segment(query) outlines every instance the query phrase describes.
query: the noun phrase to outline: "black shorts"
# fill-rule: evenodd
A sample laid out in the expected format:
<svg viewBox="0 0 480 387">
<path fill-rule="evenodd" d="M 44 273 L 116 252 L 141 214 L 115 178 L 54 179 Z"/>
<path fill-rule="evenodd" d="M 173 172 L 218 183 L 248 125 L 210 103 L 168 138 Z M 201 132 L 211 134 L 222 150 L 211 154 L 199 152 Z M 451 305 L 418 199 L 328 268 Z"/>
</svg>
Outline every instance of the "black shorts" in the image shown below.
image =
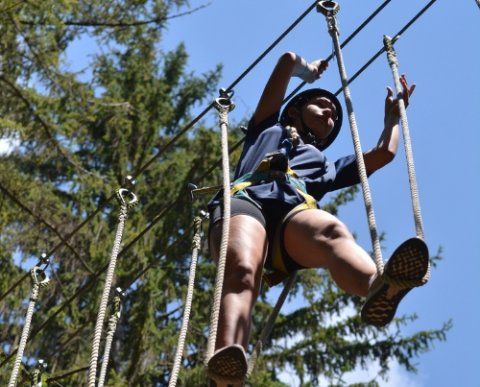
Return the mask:
<svg viewBox="0 0 480 387">
<path fill-rule="evenodd" d="M 231 217 L 238 215 L 247 215 L 252 217 L 259 221 L 266 230 L 269 246 L 265 266 L 268 269 L 272 269 L 272 251 L 274 243 L 275 233 L 279 224 L 283 221 L 284 217 L 297 205 L 289 205 L 282 202 L 264 200 L 261 205 L 255 201 L 255 205 L 251 200 L 231 197 Z M 282 225 L 280 231 L 280 247 L 282 254 L 282 259 L 287 270 L 289 273 L 305 268 L 293 260 L 287 253 L 285 249 L 283 239 L 284 225 Z M 219 205 L 210 210 L 210 229 L 217 222 L 223 220 L 223 205 Z"/>
</svg>

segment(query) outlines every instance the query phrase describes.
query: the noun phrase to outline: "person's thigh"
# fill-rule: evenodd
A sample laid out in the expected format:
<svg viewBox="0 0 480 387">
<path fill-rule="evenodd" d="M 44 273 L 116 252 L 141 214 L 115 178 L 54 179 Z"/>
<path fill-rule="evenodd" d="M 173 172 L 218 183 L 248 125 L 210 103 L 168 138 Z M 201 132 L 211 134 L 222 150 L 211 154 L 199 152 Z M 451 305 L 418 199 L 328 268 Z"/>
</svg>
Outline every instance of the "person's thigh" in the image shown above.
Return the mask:
<svg viewBox="0 0 480 387">
<path fill-rule="evenodd" d="M 290 218 L 285 226 L 283 235 L 284 247 L 288 255 L 298 264 L 307 268 L 328 267 L 328 260 L 332 257 L 334 246 L 340 239 L 352 241 L 353 238 L 344 224 L 328 212 L 318 209 L 310 209 L 299 212 Z"/>
<path fill-rule="evenodd" d="M 248 201 L 240 199 L 232 198 L 231 205 L 231 211 L 230 226 L 228 242 L 228 251 L 227 270 L 231 268 L 237 271 L 243 269 L 247 271 L 253 270 L 255 274 L 262 268 L 268 245 L 265 227 L 266 223 L 264 216 L 260 209 L 252 203 Z M 209 230 L 210 248 L 213 257 L 217 262 L 221 243 L 223 223 L 223 210 L 218 206 L 211 214 L 211 219 L 212 223 Z"/>
</svg>

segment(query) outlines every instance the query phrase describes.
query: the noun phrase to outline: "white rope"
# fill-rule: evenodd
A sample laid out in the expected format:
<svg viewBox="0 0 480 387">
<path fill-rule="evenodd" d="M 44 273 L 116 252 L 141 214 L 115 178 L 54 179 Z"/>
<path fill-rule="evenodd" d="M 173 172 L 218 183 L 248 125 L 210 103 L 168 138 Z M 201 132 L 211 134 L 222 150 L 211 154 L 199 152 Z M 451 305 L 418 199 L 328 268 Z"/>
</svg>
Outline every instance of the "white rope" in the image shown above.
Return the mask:
<svg viewBox="0 0 480 387">
<path fill-rule="evenodd" d="M 320 1 L 317 9 L 326 16 L 329 32 L 332 37 L 340 75 L 344 97 L 347 109 L 352 138 L 354 145 L 356 158 L 363 194 L 374 255 L 374 259 L 377 269 L 379 275 L 382 275 L 384 268 L 379 238 L 377 230 L 375 218 L 366 169 L 363 157 L 363 153 L 361 145 L 351 96 L 348 84 L 348 80 L 338 36 L 339 34 L 335 15 L 338 11 L 339 7 L 335 2 L 329 1 Z M 323 5 L 326 5 L 335 4 L 335 9 L 328 9 Z"/>
<path fill-rule="evenodd" d="M 31 293 L 30 300 L 25 319 L 25 323 L 22 331 L 21 338 L 13 368 L 9 382 L 8 387 L 15 387 L 17 384 L 17 380 L 19 371 L 28 338 L 29 333 L 36 302 L 37 302 L 40 288 L 48 285 L 49 279 L 41 268 L 35 265 L 30 272 L 30 276 L 33 284 Z M 43 276 L 42 280 L 39 279 L 39 275 Z"/>
<path fill-rule="evenodd" d="M 116 329 L 119 320 L 121 316 L 121 309 L 122 311 L 121 303 L 123 294 L 120 288 L 117 288 L 117 294 L 113 300 L 113 310 L 111 315 L 109 319 L 104 350 L 104 354 L 99 377 L 98 387 L 103 387 L 105 382 L 106 375 L 108 368 L 109 359 L 112 345 L 113 339 Z"/>
<path fill-rule="evenodd" d="M 414 160 L 406 108 L 404 99 L 402 97 L 402 86 L 400 82 L 398 67 L 398 59 L 393 44 L 392 38 L 386 35 L 384 37 L 384 44 L 386 51 L 389 64 L 391 69 L 394 82 L 401 119 L 403 139 L 405 151 L 409 181 L 410 190 L 416 234 L 421 239 L 425 239 L 418 191 Z M 423 281 L 427 282 L 430 275 L 430 265 L 429 268 L 423 280 Z"/>
<path fill-rule="evenodd" d="M 213 355 L 215 348 L 220 310 L 221 300 L 225 270 L 229 234 L 230 214 L 230 172 L 229 163 L 228 140 L 228 112 L 233 110 L 234 106 L 231 102 L 229 98 L 217 98 L 215 106 L 219 112 L 219 119 L 221 131 L 222 162 L 223 180 L 223 214 L 222 235 L 220 247 L 219 257 L 217 265 L 217 273 L 214 292 L 214 298 L 210 321 L 209 334 L 206 357 L 206 364 Z"/>
<path fill-rule="evenodd" d="M 409 128 L 406 110 L 405 102 L 402 96 L 402 86 L 399 79 L 398 62 L 396 54 L 390 37 L 385 35 L 384 38 L 384 43 L 389 64 L 391 68 L 395 87 L 397 95 L 397 99 L 401 118 L 402 129 L 407 165 L 412 203 L 415 224 L 417 236 L 424 239 L 423 225 L 420 207 L 415 169 Z"/>
<path fill-rule="evenodd" d="M 194 222 L 194 229 L 195 231 L 192 245 L 192 259 L 190 267 L 189 281 L 187 289 L 187 293 L 185 302 L 183 319 L 180 334 L 178 340 L 174 363 L 171 376 L 169 383 L 169 387 L 173 387 L 176 386 L 180 369 L 184 348 L 188 328 L 194 289 L 194 284 L 198 255 L 198 253 L 201 247 L 201 225 L 202 219 L 199 217 L 195 217 Z"/>
<path fill-rule="evenodd" d="M 88 386 L 91 387 L 95 387 L 100 341 L 110 292 L 112 285 L 117 258 L 120 250 L 123 234 L 125 222 L 129 208 L 137 202 L 136 196 L 132 193 L 125 189 L 120 189 L 117 193 L 117 198 L 120 203 L 120 210 L 119 221 L 110 260 L 106 275 L 105 284 L 103 291 L 98 313 L 97 318 L 92 346 L 92 350 L 89 369 Z M 133 199 L 127 203 L 122 195 L 129 194 Z"/>
</svg>

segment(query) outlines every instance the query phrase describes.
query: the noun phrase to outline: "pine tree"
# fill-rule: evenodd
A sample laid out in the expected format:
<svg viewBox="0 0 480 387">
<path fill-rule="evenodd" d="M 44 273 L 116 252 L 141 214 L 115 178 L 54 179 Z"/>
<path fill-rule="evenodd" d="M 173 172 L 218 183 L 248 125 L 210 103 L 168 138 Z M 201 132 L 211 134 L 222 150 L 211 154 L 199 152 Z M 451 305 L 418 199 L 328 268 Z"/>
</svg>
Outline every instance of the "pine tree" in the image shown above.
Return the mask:
<svg viewBox="0 0 480 387">
<path fill-rule="evenodd" d="M 162 386 L 168 384 L 180 325 L 191 253 L 191 218 L 205 208 L 207 197 L 192 203 L 187 184 L 216 185 L 221 181 L 218 160 L 220 155 L 218 130 L 201 122 L 191 126 L 193 107 L 208 105 L 215 98 L 221 65 L 202 75 L 187 72 L 188 54 L 182 44 L 167 53 L 160 48 L 167 20 L 174 15 L 191 12 L 186 1 L 138 0 L 100 2 L 63 0 L 30 3 L 7 0 L 1 6 L 0 137 L 14 139 L 17 145 L 8 153 L 1 155 L 0 195 L 0 294 L 0 341 L 2 350 L 0 383 L 7 383 L 21 334 L 31 287 L 27 271 L 45 254 L 51 259 L 46 273 L 52 278 L 49 287 L 41 290 L 21 373 L 24 382 L 40 358 L 48 363 L 46 382 L 85 386 L 94 327 L 119 213 L 115 192 L 120 186 L 132 190 L 140 203 L 129 211 L 114 286 L 123 289 L 122 312 L 115 336 L 108 375 L 109 386 Z M 280 369 L 293 366 L 303 385 L 316 384 L 321 376 L 342 385 L 342 374 L 378 359 L 385 374 L 390 360 L 396 359 L 409 370 L 415 369 L 410 359 L 428 350 L 435 340 L 444 340 L 448 326 L 406 337 L 399 329 L 414 316 L 400 317 L 393 334 L 364 327 L 357 318 L 360 301 L 337 290 L 324 272 L 303 271 L 291 295 L 304 297 L 308 304 L 296 311 L 281 316 L 250 383 L 256 386 L 279 386 L 278 374 Z M 179 385 L 206 385 L 203 365 L 215 270 L 204 243 L 201 253 L 188 341 Z M 71 71 L 69 49 L 81 39 L 91 39 L 101 47 L 84 74 Z M 259 301 L 253 319 L 258 328 L 271 308 L 265 292 Z M 331 212 L 354 196 L 353 190 L 340 193 L 328 207 Z M 242 138 L 240 129 L 230 131 L 232 145 Z M 127 176 L 134 176 L 135 184 L 129 186 Z M 345 309 L 352 309 L 351 317 L 343 317 Z M 232 164 L 238 156 L 238 150 L 232 153 Z"/>
</svg>

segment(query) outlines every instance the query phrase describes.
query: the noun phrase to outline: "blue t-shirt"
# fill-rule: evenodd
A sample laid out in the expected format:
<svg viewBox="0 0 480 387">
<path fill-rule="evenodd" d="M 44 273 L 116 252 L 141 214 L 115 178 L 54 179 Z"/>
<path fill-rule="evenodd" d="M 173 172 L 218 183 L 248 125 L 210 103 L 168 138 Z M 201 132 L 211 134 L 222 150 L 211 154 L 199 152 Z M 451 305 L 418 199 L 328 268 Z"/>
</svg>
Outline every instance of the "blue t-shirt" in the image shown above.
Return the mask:
<svg viewBox="0 0 480 387">
<path fill-rule="evenodd" d="M 305 183 L 307 192 L 315 198 L 318 204 L 324 195 L 328 192 L 351 186 L 359 183 L 359 178 L 355 155 L 343 157 L 332 163 L 328 162 L 324 154 L 313 145 L 305 144 L 300 138 L 300 143 L 288 153 L 289 165 Z M 236 169 L 234 180 L 255 170 L 268 153 L 277 151 L 281 148 L 283 140 L 288 138 L 287 132 L 278 121 L 278 113 L 256 125 L 249 124 L 242 154 Z M 297 191 L 294 186 L 282 181 L 270 181 L 245 188 L 249 196 L 256 201 L 271 200 L 277 200 L 294 205 L 303 202 L 303 198 Z"/>
</svg>

